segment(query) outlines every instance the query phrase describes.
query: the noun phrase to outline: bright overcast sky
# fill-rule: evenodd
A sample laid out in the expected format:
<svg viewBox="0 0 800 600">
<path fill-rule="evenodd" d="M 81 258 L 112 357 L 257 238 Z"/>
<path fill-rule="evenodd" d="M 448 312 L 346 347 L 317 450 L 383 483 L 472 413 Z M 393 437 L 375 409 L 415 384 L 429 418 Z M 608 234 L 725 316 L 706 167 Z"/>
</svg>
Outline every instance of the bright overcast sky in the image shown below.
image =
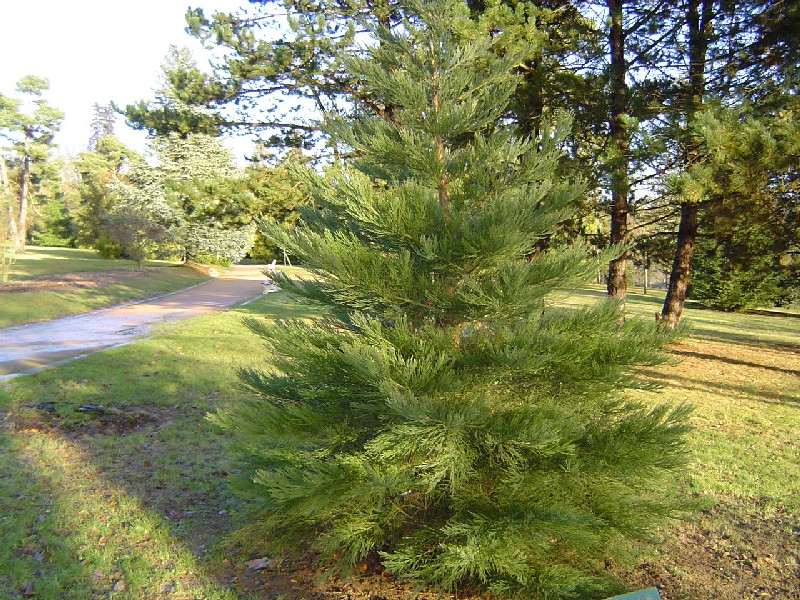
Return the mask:
<svg viewBox="0 0 800 600">
<path fill-rule="evenodd" d="M 56 140 L 62 152 L 75 153 L 85 148 L 89 137 L 93 103 L 106 104 L 112 101 L 122 106 L 138 100 L 151 99 L 158 80 L 161 65 L 171 44 L 190 47 L 202 68 L 204 63 L 198 43 L 186 33 L 184 16 L 188 6 L 203 8 L 208 16 L 219 10 L 228 12 L 247 5 L 247 0 L 0 0 L 0 58 L 0 92 L 14 96 L 16 83 L 24 74 L 36 75 L 50 79 L 50 89 L 46 96 L 48 102 L 65 113 L 65 119 Z M 144 150 L 144 134 L 128 129 L 120 119 L 115 132 L 123 141 L 140 151 Z"/>
</svg>

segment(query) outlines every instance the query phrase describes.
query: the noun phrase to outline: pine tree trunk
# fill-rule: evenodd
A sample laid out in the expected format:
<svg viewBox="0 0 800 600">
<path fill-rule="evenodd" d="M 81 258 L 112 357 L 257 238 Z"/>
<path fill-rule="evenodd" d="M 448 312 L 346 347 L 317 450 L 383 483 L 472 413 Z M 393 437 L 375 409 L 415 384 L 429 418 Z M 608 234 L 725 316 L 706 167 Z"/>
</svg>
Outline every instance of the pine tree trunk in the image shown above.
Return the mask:
<svg viewBox="0 0 800 600">
<path fill-rule="evenodd" d="M 661 315 L 658 320 L 669 328 L 674 328 L 680 320 L 690 279 L 691 269 L 698 224 L 698 205 L 693 203 L 683 203 L 681 207 L 681 214 L 675 255 L 669 281 L 668 289 Z"/>
<path fill-rule="evenodd" d="M 13 196 L 9 183 L 7 166 L 4 159 L 0 156 L 0 194 L 2 194 L 2 214 L 0 214 L 0 224 L 3 229 L 0 234 L 4 243 L 10 241 L 14 242 L 16 239 L 16 218 L 14 212 L 13 201 L 11 200 Z"/>
<path fill-rule="evenodd" d="M 18 212 L 15 219 L 10 219 L 14 224 L 10 233 L 14 252 L 24 252 L 25 247 L 27 224 L 28 194 L 30 183 L 31 157 L 25 156 L 23 162 L 21 171 L 18 198 Z"/>
<path fill-rule="evenodd" d="M 607 0 L 611 24 L 609 40 L 611 63 L 610 110 L 610 127 L 613 144 L 612 157 L 610 161 L 612 201 L 610 215 L 610 244 L 626 243 L 628 236 L 627 220 L 628 216 L 629 170 L 629 135 L 625 121 L 627 88 L 625 80 L 626 68 L 624 52 L 625 46 L 623 27 L 623 0 Z M 610 262 L 607 285 L 608 294 L 613 297 L 624 298 L 626 291 L 626 253 Z"/>
<path fill-rule="evenodd" d="M 687 168 L 698 159 L 698 151 L 689 134 L 689 130 L 695 119 L 695 115 L 700 110 L 705 92 L 705 70 L 708 46 L 712 25 L 714 0 L 689 0 L 687 12 L 687 23 L 689 34 L 689 76 L 690 86 L 686 109 L 686 138 L 684 142 L 685 164 Z M 675 327 L 680 320 L 690 278 L 690 272 L 697 232 L 698 210 L 697 204 L 683 202 L 681 206 L 681 216 L 675 254 L 667 292 L 661 314 L 657 318 L 659 322 L 671 328 Z"/>
<path fill-rule="evenodd" d="M 12 195 L 8 181 L 8 175 L 5 160 L 0 156 L 0 278 L 2 283 L 8 283 L 9 269 L 14 256 L 8 241 L 15 239 L 11 236 L 15 231 L 15 225 L 11 199 Z"/>
</svg>

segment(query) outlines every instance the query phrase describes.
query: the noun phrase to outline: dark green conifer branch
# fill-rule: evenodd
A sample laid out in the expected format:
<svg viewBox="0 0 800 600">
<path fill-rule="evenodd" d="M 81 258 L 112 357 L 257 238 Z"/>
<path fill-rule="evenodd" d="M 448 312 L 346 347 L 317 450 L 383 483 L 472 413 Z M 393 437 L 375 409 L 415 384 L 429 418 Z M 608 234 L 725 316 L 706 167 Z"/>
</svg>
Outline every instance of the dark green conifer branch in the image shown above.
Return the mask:
<svg viewBox="0 0 800 600">
<path fill-rule="evenodd" d="M 674 492 L 675 470 L 682 464 L 687 408 L 650 407 L 633 401 L 629 390 L 644 386 L 635 369 L 661 361 L 667 339 L 652 323 L 622 322 L 618 303 L 606 302 L 584 309 L 554 307 L 553 294 L 594 272 L 609 256 L 594 257 L 580 240 L 537 253 L 531 251 L 571 210 L 583 187 L 556 175 L 568 119 L 542 126 L 540 139 L 515 139 L 503 125 L 504 109 L 518 81 L 513 53 L 474 32 L 464 6 L 452 0 L 410 1 L 407 9 L 415 16 L 400 27 L 375 31 L 376 41 L 348 66 L 392 108 L 392 119 L 362 115 L 330 122 L 338 144 L 351 148 L 353 158 L 323 174 L 305 173 L 319 208 L 303 212 L 303 226 L 291 232 L 264 225 L 276 244 L 301 257 L 315 279 L 280 282 L 290 292 L 326 306 L 331 318 L 251 326 L 268 344 L 276 371 L 242 373 L 257 395 L 219 412 L 214 418 L 236 438 L 242 463 L 241 487 L 262 503 L 263 521 L 274 549 L 286 552 L 310 545 L 327 562 L 345 568 L 375 553 L 391 573 L 448 589 L 473 584 L 499 594 L 554 598 L 588 597 L 606 586 L 603 564 L 619 540 L 641 538 L 661 519 L 678 514 L 687 504 Z"/>
</svg>

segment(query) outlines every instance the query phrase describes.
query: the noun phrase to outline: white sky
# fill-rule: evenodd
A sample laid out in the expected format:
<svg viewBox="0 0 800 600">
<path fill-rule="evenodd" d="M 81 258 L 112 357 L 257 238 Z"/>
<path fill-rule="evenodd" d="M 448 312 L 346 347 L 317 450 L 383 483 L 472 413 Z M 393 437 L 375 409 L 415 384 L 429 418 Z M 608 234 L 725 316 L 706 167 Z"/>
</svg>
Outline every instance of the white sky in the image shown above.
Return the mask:
<svg viewBox="0 0 800 600">
<path fill-rule="evenodd" d="M 106 104 L 113 100 L 121 107 L 139 100 L 152 99 L 162 64 L 171 44 L 189 47 L 202 69 L 206 66 L 199 43 L 186 33 L 184 16 L 188 6 L 203 8 L 207 16 L 219 11 L 230 12 L 247 5 L 246 0 L 0 0 L 0 92 L 16 97 L 16 82 L 24 75 L 36 75 L 50 79 L 50 89 L 45 96 L 49 104 L 64 111 L 65 119 L 55 141 L 60 145 L 60 153 L 74 154 L 86 148 L 89 137 L 93 103 Z M 120 118 L 115 132 L 125 143 L 140 151 L 144 150 L 145 134 L 128 129 Z"/>
</svg>

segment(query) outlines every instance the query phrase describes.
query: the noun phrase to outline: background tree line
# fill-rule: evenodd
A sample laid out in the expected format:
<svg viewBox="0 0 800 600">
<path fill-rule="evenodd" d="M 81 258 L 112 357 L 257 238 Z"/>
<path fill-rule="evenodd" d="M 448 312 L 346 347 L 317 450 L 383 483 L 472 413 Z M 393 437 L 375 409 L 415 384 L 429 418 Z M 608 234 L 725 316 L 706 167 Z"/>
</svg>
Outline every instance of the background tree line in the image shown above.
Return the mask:
<svg viewBox="0 0 800 600">
<path fill-rule="evenodd" d="M 112 105 L 95 105 L 87 149 L 72 157 L 54 157 L 54 140 L 64 115 L 46 103 L 47 80 L 27 76 L 19 84 L 16 96 L 0 95 L 0 134 L 10 142 L 0 155 L 0 189 L 2 193 L 2 229 L 4 278 L 16 252 L 23 252 L 25 244 L 91 247 L 107 258 L 125 257 L 140 261 L 156 256 L 226 264 L 248 255 L 268 261 L 280 250 L 265 243 L 256 226 L 258 218 L 270 218 L 291 225 L 297 217 L 295 206 L 307 200 L 301 185 L 292 184 L 286 174 L 292 164 L 302 164 L 307 160 L 298 153 L 287 153 L 278 163 L 270 164 L 254 160 L 242 168 L 218 136 L 197 132 L 168 132 L 150 137 L 146 157 L 127 147 L 114 134 L 115 110 Z M 165 74 L 172 68 L 194 64 L 187 51 L 173 47 L 163 66 Z M 168 80 L 157 94 L 166 107 L 172 94 Z"/>
<path fill-rule="evenodd" d="M 486 31 L 526 50 L 517 68 L 523 80 L 501 120 L 514 123 L 520 135 L 538 135 L 542 122 L 565 110 L 574 116 L 564 171 L 581 174 L 589 184 L 581 213 L 563 224 L 554 236 L 584 235 L 597 249 L 622 242 L 627 250 L 610 262 L 606 277 L 609 294 L 623 299 L 632 279 L 631 264 L 670 271 L 667 297 L 659 319 L 675 324 L 687 295 L 726 310 L 792 302 L 798 291 L 797 124 L 798 43 L 793 33 L 800 18 L 797 0 L 704 0 L 628 2 L 471 0 L 468 4 L 472 19 Z M 150 132 L 152 153 L 165 162 L 154 181 L 145 182 L 148 163 L 113 140 L 109 107 L 99 107 L 89 150 L 63 166 L 48 158 L 61 115 L 41 98 L 47 82 L 21 82 L 21 93 L 38 97 L 38 112 L 23 114 L 18 100 L 3 95 L 2 130 L 10 142 L 5 155 L 4 196 L 18 198 L 4 209 L 4 232 L 18 250 L 23 242 L 91 245 L 108 255 L 119 255 L 123 237 L 153 238 L 164 248 L 182 237 L 213 239 L 215 231 L 245 227 L 263 214 L 293 222 L 297 203 L 307 200 L 294 182 L 283 178 L 301 158 L 329 160 L 341 152 L 320 129 L 325 116 L 369 112 L 391 121 L 394 108 L 375 99 L 375 92 L 346 69 L 340 56 L 356 50 L 360 32 L 356 19 L 396 25 L 405 14 L 398 2 L 257 1 L 234 14 L 206 15 L 201 7 L 187 11 L 188 30 L 210 47 L 225 50 L 210 73 L 201 70 L 185 50 L 173 49 L 163 65 L 163 84 L 153 99 L 122 108 L 130 124 Z M 239 174 L 214 139 L 228 132 L 257 133 L 263 153 Z M 254 256 L 267 257 L 274 253 L 256 233 Z M 136 201 L 130 186 L 149 187 Z M 173 215 L 155 208 L 162 196 Z"/>
<path fill-rule="evenodd" d="M 468 2 L 473 19 L 489 32 L 528 49 L 518 68 L 524 80 L 502 119 L 513 121 L 521 134 L 538 134 L 543 119 L 565 110 L 574 115 L 566 170 L 581 173 L 590 184 L 584 214 L 567 225 L 566 232 L 584 234 L 599 247 L 623 242 L 629 249 L 610 263 L 607 278 L 609 295 L 623 298 L 630 281 L 629 263 L 660 265 L 670 270 L 668 293 L 660 318 L 673 325 L 680 317 L 694 263 L 694 298 L 727 309 L 789 301 L 797 287 L 797 208 L 793 189 L 797 164 L 797 41 L 792 32 L 800 13 L 797 2 L 776 0 L 738 2 L 725 0 L 566 2 L 511 2 L 497 0 Z M 349 73 L 341 61 L 342 51 L 356 51 L 359 33 L 355 18 L 392 25 L 404 17 L 401 5 L 392 2 L 256 2 L 238 14 L 207 15 L 199 8 L 188 12 L 189 31 L 209 45 L 227 50 L 211 76 L 192 68 L 171 72 L 177 99 L 168 110 L 143 102 L 126 108 L 130 122 L 153 133 L 186 130 L 259 132 L 266 144 L 336 153 L 318 129 L 319 116 L 364 110 L 392 120 L 392 108 L 377 101 L 373 90 Z M 288 29 L 280 27 L 282 11 L 288 15 Z M 606 215 L 598 228 L 597 215 Z"/>
</svg>

